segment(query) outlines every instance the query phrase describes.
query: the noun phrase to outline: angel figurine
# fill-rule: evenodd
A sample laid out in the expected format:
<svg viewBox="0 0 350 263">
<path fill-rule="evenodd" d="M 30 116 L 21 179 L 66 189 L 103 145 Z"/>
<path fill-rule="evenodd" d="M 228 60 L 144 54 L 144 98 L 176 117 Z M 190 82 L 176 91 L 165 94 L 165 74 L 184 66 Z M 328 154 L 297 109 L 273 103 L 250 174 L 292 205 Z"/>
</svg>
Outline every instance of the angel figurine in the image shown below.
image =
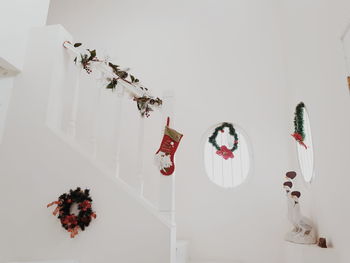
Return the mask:
<svg viewBox="0 0 350 263">
<path fill-rule="evenodd" d="M 286 177 L 287 181 L 283 183 L 284 190 L 285 188 L 287 198 L 288 216 L 289 221 L 293 224 L 293 229 L 286 234 L 285 238 L 287 241 L 299 244 L 315 244 L 317 241 L 314 225 L 310 219 L 302 215 L 299 202 L 299 198 L 301 197 L 301 193 L 298 191 L 292 191 L 293 185 L 293 180 L 296 176 L 296 172 L 287 172 Z"/>
</svg>

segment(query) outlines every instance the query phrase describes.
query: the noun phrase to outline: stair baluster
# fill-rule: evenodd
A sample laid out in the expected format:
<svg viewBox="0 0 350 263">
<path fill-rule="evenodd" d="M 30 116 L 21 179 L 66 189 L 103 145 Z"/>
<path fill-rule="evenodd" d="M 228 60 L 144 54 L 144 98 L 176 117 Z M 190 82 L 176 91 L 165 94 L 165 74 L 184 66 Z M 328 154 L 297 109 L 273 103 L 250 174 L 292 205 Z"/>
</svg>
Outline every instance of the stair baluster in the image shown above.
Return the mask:
<svg viewBox="0 0 350 263">
<path fill-rule="evenodd" d="M 73 102 L 70 120 L 69 123 L 69 133 L 74 139 L 76 135 L 76 125 L 78 108 L 79 104 L 80 84 L 81 71 L 82 71 L 81 67 L 77 67 L 77 74 L 76 78 L 75 83 L 73 98 Z"/>
</svg>

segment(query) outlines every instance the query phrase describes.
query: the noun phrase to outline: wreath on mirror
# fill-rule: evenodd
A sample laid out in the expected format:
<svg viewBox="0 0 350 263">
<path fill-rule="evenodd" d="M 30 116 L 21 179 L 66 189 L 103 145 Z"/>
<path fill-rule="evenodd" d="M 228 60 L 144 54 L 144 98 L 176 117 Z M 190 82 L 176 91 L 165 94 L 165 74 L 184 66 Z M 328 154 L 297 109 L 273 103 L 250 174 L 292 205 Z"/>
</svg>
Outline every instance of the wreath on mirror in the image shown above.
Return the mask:
<svg viewBox="0 0 350 263">
<path fill-rule="evenodd" d="M 213 133 L 209 138 L 209 143 L 210 143 L 217 149 L 216 154 L 220 156 L 224 159 L 226 160 L 231 158 L 235 158 L 233 153 L 238 147 L 238 136 L 235 129 L 231 123 L 223 122 L 220 126 L 216 127 Z M 228 128 L 229 134 L 234 137 L 233 145 L 230 149 L 226 145 L 219 146 L 216 140 L 217 137 L 219 132 L 223 133 L 225 132 L 225 128 Z"/>
<path fill-rule="evenodd" d="M 298 143 L 306 149 L 307 149 L 307 147 L 304 142 L 305 138 L 304 123 L 304 114 L 305 104 L 302 102 L 300 102 L 296 107 L 294 117 L 294 133 L 290 135 L 298 142 Z"/>
<path fill-rule="evenodd" d="M 82 190 L 78 187 L 74 190 L 70 190 L 69 193 L 65 193 L 59 196 L 58 200 L 50 203 L 46 207 L 50 207 L 54 205 L 57 205 L 53 213 L 54 216 L 58 215 L 58 219 L 60 219 L 61 224 L 63 228 L 70 232 L 70 237 L 73 238 L 78 234 L 79 228 L 83 231 L 88 227 L 93 218 L 96 218 L 96 213 L 92 209 L 92 200 L 90 196 L 89 189 Z M 78 215 L 71 213 L 71 207 L 75 202 L 78 206 L 79 211 Z"/>
</svg>

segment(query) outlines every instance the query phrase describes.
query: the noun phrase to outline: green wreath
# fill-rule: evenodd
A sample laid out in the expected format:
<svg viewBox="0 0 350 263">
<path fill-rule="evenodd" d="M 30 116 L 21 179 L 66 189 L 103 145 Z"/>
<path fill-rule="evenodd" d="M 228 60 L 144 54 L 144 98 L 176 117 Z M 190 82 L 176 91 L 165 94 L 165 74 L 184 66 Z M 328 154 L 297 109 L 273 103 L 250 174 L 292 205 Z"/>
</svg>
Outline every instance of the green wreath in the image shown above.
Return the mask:
<svg viewBox="0 0 350 263">
<path fill-rule="evenodd" d="M 304 143 L 304 142 L 306 135 L 304 129 L 304 114 L 305 104 L 302 102 L 300 102 L 296 107 L 294 117 L 294 132 L 292 135 L 297 142 L 301 145 L 305 147 L 306 150 L 307 148 L 307 147 Z"/>
<path fill-rule="evenodd" d="M 226 160 L 234 157 L 233 153 L 238 147 L 238 136 L 232 124 L 225 122 L 220 125 L 221 126 L 216 127 L 213 133 L 209 138 L 209 142 L 217 149 L 216 153 L 220 156 L 221 156 Z M 233 136 L 234 138 L 234 142 L 232 148 L 227 148 L 225 145 L 219 146 L 216 141 L 217 136 L 219 131 L 224 133 L 224 128 L 228 128 L 229 130 L 229 134 Z"/>
</svg>

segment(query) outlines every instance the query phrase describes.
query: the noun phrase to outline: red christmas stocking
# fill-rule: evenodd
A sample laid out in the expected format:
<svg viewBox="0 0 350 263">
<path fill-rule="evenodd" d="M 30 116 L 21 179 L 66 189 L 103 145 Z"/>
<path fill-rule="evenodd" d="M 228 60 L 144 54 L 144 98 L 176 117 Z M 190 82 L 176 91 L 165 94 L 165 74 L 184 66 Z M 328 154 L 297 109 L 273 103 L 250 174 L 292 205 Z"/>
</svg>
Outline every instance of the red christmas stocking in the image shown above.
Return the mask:
<svg viewBox="0 0 350 263">
<path fill-rule="evenodd" d="M 168 176 L 174 173 L 174 169 L 175 171 L 174 156 L 183 135 L 177 132 L 176 130 L 169 128 L 169 116 L 167 119 L 167 124 L 165 127 L 163 138 L 160 147 L 156 153 L 155 159 L 156 163 L 159 168 L 161 173 L 164 175 Z"/>
</svg>

